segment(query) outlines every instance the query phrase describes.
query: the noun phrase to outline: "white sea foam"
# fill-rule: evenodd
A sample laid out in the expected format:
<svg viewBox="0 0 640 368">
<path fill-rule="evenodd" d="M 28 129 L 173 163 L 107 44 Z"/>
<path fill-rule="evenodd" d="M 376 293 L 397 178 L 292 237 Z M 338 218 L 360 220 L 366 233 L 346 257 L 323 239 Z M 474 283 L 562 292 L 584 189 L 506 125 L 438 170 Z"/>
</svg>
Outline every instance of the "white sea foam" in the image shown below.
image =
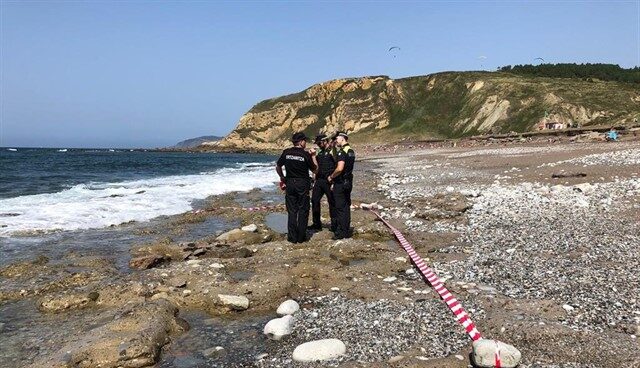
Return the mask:
<svg viewBox="0 0 640 368">
<path fill-rule="evenodd" d="M 27 232 L 37 232 L 59 230 L 73 230 L 105 227 L 132 221 L 145 221 L 163 215 L 172 215 L 192 210 L 191 201 L 233 191 L 243 191 L 270 186 L 279 179 L 272 165 L 245 165 L 235 168 L 228 168 L 196 175 L 173 176 L 116 183 L 101 183 L 81 184 L 60 192 L 25 196 L 0 200 L 0 236 L 9 236 Z"/>
</svg>

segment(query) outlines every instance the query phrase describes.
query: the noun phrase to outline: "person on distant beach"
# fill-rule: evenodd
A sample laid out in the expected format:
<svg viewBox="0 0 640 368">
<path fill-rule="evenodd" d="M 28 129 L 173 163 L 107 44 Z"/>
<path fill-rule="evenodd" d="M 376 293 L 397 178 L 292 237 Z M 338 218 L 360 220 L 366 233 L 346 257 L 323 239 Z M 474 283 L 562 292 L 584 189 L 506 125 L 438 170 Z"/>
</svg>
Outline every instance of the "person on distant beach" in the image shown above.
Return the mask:
<svg viewBox="0 0 640 368">
<path fill-rule="evenodd" d="M 355 160 L 355 152 L 350 146 L 348 142 L 348 135 L 344 132 L 338 132 L 336 135 L 336 143 L 338 147 L 336 162 L 336 167 L 333 173 L 328 177 L 328 181 L 332 184 L 332 190 L 335 206 L 336 227 L 333 239 L 336 240 L 350 237 L 350 216 L 351 196 L 353 181 L 353 171 Z"/>
<path fill-rule="evenodd" d="M 317 168 L 314 149 L 309 152 L 305 151 L 307 138 L 303 132 L 297 132 L 292 137 L 293 147 L 285 149 L 278 160 L 276 165 L 276 169 L 285 190 L 285 201 L 288 214 L 288 229 L 287 238 L 289 242 L 296 243 L 301 243 L 307 240 L 306 235 L 309 213 L 310 202 L 309 195 L 311 182 L 309 174 L 309 171 L 316 172 Z M 286 178 L 282 169 L 284 165 L 286 172 Z"/>
<path fill-rule="evenodd" d="M 316 155 L 316 159 L 318 166 L 317 174 L 316 175 L 311 197 L 312 211 L 312 224 L 311 229 L 318 230 L 322 230 L 321 215 L 321 199 L 326 194 L 329 206 L 329 210 L 331 221 L 331 231 L 335 231 L 336 225 L 336 221 L 334 211 L 334 202 L 330 184 L 327 179 L 335 170 L 336 164 L 332 153 L 332 149 L 330 139 L 324 133 L 315 137 L 315 143 L 319 149 Z"/>
</svg>

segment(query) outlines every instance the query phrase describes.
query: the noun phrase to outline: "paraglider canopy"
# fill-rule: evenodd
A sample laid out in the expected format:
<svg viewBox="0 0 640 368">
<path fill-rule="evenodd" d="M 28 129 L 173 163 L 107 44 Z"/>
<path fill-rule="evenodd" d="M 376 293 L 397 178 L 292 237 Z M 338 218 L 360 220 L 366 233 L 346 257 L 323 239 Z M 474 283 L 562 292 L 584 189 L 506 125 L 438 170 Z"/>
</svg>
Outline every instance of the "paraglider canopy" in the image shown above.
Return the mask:
<svg viewBox="0 0 640 368">
<path fill-rule="evenodd" d="M 539 60 L 544 63 L 545 61 L 543 58 L 539 57 L 538 57 L 534 59 L 534 61 Z"/>
<path fill-rule="evenodd" d="M 394 58 L 397 56 L 397 52 L 401 50 L 400 47 L 396 46 L 393 46 L 388 49 L 389 54 L 391 52 Z"/>
</svg>

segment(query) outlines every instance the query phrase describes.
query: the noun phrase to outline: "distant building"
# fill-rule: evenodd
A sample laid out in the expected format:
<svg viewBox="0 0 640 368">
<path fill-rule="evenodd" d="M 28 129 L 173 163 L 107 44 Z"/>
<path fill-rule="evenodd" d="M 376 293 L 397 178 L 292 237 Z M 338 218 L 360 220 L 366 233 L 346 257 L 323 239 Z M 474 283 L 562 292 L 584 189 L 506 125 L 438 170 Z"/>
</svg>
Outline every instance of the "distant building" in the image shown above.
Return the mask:
<svg viewBox="0 0 640 368">
<path fill-rule="evenodd" d="M 545 119 L 540 122 L 537 127 L 538 130 L 554 130 L 563 129 L 567 127 L 564 123 L 559 122 L 555 121 L 550 121 Z"/>
</svg>

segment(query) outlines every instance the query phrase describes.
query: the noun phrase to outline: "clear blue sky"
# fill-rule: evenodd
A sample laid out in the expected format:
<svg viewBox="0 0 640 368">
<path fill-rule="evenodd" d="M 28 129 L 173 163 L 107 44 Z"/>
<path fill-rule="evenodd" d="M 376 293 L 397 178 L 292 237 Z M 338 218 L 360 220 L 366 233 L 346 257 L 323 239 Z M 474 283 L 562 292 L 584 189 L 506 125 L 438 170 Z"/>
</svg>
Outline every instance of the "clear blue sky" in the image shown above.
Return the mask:
<svg viewBox="0 0 640 368">
<path fill-rule="evenodd" d="M 640 6 L 638 1 L 422 2 L 334 2 L 316 3 L 294 2 L 236 2 L 232 3 L 152 1 L 90 2 L 23 1 L 9 2 L 2 0 L 1 46 L 2 92 L 0 146 L 119 147 L 150 147 L 171 145 L 182 139 L 208 134 L 225 135 L 235 126 L 240 116 L 261 99 L 297 92 L 313 84 L 338 77 L 386 75 L 396 78 L 449 70 L 493 69 L 504 64 L 531 63 L 538 56 L 549 62 L 606 62 L 628 67 L 640 65 Z M 386 51 L 392 46 L 402 47 L 395 58 Z"/>
</svg>

